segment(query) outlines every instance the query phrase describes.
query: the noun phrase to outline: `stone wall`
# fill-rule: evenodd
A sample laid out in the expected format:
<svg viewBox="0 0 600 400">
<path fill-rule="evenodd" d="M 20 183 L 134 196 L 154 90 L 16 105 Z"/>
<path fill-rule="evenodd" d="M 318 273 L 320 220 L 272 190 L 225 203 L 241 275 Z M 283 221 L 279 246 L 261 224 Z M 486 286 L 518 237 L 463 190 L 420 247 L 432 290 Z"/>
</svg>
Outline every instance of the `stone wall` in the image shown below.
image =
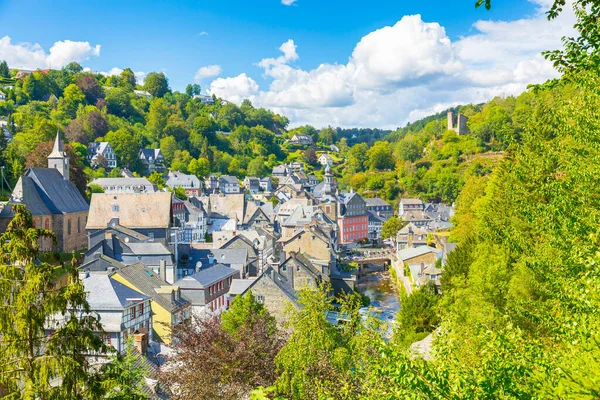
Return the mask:
<svg viewBox="0 0 600 400">
<path fill-rule="evenodd" d="M 274 317 L 281 327 L 286 320 L 286 310 L 291 303 L 290 298 L 268 277 L 264 276 L 258 280 L 250 290 L 257 300 L 260 295 L 264 298 L 263 302 L 265 306 Z"/>
</svg>

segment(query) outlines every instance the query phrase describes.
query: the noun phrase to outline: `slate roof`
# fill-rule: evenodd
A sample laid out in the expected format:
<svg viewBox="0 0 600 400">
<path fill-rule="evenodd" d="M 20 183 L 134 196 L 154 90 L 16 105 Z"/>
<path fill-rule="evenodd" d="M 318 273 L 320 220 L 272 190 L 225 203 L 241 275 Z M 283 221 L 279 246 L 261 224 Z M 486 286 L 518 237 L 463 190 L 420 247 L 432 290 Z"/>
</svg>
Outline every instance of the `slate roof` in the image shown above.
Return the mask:
<svg viewBox="0 0 600 400">
<path fill-rule="evenodd" d="M 211 213 L 215 213 L 230 217 L 231 218 L 237 218 L 238 221 L 242 221 L 244 216 L 245 196 L 244 194 L 229 194 L 225 195 L 221 194 L 211 194 L 209 197 Z"/>
<path fill-rule="evenodd" d="M 166 186 L 171 187 L 196 188 L 201 188 L 201 183 L 198 177 L 194 175 L 185 174 L 177 171 L 170 171 L 168 174 L 168 178 L 166 182 Z"/>
<path fill-rule="evenodd" d="M 364 199 L 366 203 L 367 207 L 380 206 L 392 206 L 384 200 L 380 198 L 364 198 Z"/>
<path fill-rule="evenodd" d="M 145 162 L 149 163 L 151 159 L 151 163 L 156 163 L 158 158 L 162 156 L 162 153 L 160 149 L 151 149 L 145 148 L 140 150 L 139 158 L 144 160 Z M 162 158 L 160 161 L 162 162 Z"/>
<path fill-rule="evenodd" d="M 97 311 L 116 310 L 123 310 L 129 307 L 139 301 L 149 300 L 151 297 L 130 288 L 105 274 L 91 274 L 82 280 L 84 286 L 84 290 L 88 293 L 87 300 L 91 310 Z"/>
<path fill-rule="evenodd" d="M 284 278 L 270 267 L 265 271 L 241 294 L 244 295 L 247 291 L 251 291 L 254 286 L 262 279 L 268 279 L 274 282 L 277 287 L 293 302 L 291 303 L 297 304 L 298 299 L 294 290 L 283 280 Z"/>
<path fill-rule="evenodd" d="M 29 168 L 24 175 L 18 181 L 9 200 L 8 204 L 25 204 L 30 212 L 35 216 L 41 215 L 60 214 L 65 214 L 88 211 L 89 207 L 85 200 L 74 184 L 70 181 L 66 180 L 58 170 L 49 168 Z M 11 218 L 14 214 L 11 207 L 6 206 L 0 214 L 1 218 Z"/>
<path fill-rule="evenodd" d="M 106 272 L 109 268 L 113 268 L 118 269 L 124 267 L 125 265 L 114 259 L 108 256 L 103 254 L 99 254 L 98 256 L 87 257 L 89 261 L 85 261 L 79 268 L 80 270 L 90 272 Z"/>
<path fill-rule="evenodd" d="M 137 186 L 152 187 L 156 190 L 156 185 L 151 182 L 146 178 L 132 177 L 119 177 L 115 178 L 97 178 L 89 184 L 96 184 L 102 186 Z"/>
<path fill-rule="evenodd" d="M 160 278 L 156 273 L 146 268 L 141 263 L 128 266 L 124 266 L 116 272 L 143 293 L 151 297 L 157 303 L 169 312 L 173 312 L 180 308 L 191 304 L 191 301 L 182 295 L 171 296 L 171 293 L 158 293 L 162 287 L 172 286 Z M 177 287 L 173 287 L 173 290 L 177 291 Z"/>
<path fill-rule="evenodd" d="M 233 279 L 228 293 L 231 295 L 240 295 L 245 292 L 248 288 L 254 281 L 253 279 Z"/>
<path fill-rule="evenodd" d="M 187 289 L 195 288 L 202 289 L 210 286 L 215 283 L 237 274 L 239 275 L 239 271 L 228 267 L 222 264 L 216 264 L 206 268 L 204 268 L 197 272 L 191 275 L 189 275 L 175 282 L 174 285 Z"/>
<path fill-rule="evenodd" d="M 127 243 L 126 245 L 134 254 L 139 255 L 171 255 L 171 253 L 162 243 L 156 242 L 149 242 L 147 243 Z"/>
<path fill-rule="evenodd" d="M 92 195 L 89 215 L 86 229 L 104 229 L 113 218 L 118 218 L 120 225 L 129 228 L 169 228 L 171 221 L 171 200 L 172 194 L 169 192 L 159 192 L 155 193 L 138 194 L 130 193 L 116 194 L 96 193 Z"/>
<path fill-rule="evenodd" d="M 401 203 L 403 204 L 412 205 L 421 205 L 423 204 L 422 200 L 413 198 L 404 198 L 406 199 L 401 199 Z"/>
<path fill-rule="evenodd" d="M 412 258 L 430 253 L 434 253 L 439 256 L 442 252 L 441 250 L 428 246 L 420 246 L 418 247 L 413 247 L 400 250 L 397 254 L 398 258 L 404 261 Z"/>
<path fill-rule="evenodd" d="M 218 179 L 225 181 L 226 183 L 233 184 L 238 184 L 239 186 L 239 181 L 237 177 L 228 175 L 223 175 Z"/>
</svg>

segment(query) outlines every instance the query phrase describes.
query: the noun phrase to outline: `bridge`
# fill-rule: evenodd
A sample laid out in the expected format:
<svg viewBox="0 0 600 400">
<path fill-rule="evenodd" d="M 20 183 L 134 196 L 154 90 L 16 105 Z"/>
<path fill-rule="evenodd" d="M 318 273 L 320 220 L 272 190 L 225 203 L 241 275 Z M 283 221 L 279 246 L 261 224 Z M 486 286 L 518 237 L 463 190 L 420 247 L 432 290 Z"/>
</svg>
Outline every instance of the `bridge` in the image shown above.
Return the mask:
<svg viewBox="0 0 600 400">
<path fill-rule="evenodd" d="M 359 251 L 360 254 L 353 254 L 352 256 L 344 258 L 345 261 L 350 262 L 355 262 L 360 265 L 369 264 L 377 264 L 382 263 L 389 262 L 394 253 L 394 249 L 374 249 L 370 250 Z"/>
</svg>

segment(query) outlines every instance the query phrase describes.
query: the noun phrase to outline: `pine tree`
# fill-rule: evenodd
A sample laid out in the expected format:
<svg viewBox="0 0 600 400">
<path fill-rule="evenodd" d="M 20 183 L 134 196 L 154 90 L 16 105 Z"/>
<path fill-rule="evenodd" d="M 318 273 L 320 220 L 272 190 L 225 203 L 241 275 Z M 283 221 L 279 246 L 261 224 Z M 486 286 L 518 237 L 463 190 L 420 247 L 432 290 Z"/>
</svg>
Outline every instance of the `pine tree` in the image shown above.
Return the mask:
<svg viewBox="0 0 600 400">
<path fill-rule="evenodd" d="M 1 63 L 0 61 L 0 78 L 8 78 L 10 77 L 8 64 L 7 63 L 4 59 Z"/>
<path fill-rule="evenodd" d="M 12 399 L 79 398 L 94 398 L 100 394 L 99 376 L 92 371 L 88 355 L 92 352 L 107 352 L 100 339 L 92 331 L 100 331 L 101 327 L 96 319 L 89 316 L 90 312 L 83 285 L 79 280 L 75 266 L 56 267 L 37 258 L 40 254 L 38 240 L 44 238 L 56 240 L 51 231 L 35 228 L 32 217 L 24 205 L 12 205 L 15 214 L 5 233 L 0 236 L 0 341 L 0 384 Z M 66 276 L 67 284 L 59 284 L 59 279 Z"/>
</svg>

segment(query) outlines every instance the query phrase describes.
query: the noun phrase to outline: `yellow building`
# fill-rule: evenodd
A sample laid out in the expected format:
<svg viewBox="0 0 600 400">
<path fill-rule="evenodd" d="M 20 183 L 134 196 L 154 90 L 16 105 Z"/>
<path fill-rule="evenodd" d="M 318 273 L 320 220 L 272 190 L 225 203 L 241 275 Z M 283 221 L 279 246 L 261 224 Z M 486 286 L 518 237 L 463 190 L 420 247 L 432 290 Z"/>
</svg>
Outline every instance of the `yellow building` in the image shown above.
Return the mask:
<svg viewBox="0 0 600 400">
<path fill-rule="evenodd" d="M 125 266 L 117 269 L 111 277 L 117 281 L 152 298 L 151 309 L 152 307 L 152 323 L 154 331 L 154 339 L 167 344 L 171 343 L 171 330 L 177 325 L 191 318 L 192 310 L 192 305 L 191 301 L 181 294 L 179 287 L 171 285 L 161 279 L 157 274 L 143 266 L 144 265 L 140 263 L 135 265 Z"/>
</svg>

